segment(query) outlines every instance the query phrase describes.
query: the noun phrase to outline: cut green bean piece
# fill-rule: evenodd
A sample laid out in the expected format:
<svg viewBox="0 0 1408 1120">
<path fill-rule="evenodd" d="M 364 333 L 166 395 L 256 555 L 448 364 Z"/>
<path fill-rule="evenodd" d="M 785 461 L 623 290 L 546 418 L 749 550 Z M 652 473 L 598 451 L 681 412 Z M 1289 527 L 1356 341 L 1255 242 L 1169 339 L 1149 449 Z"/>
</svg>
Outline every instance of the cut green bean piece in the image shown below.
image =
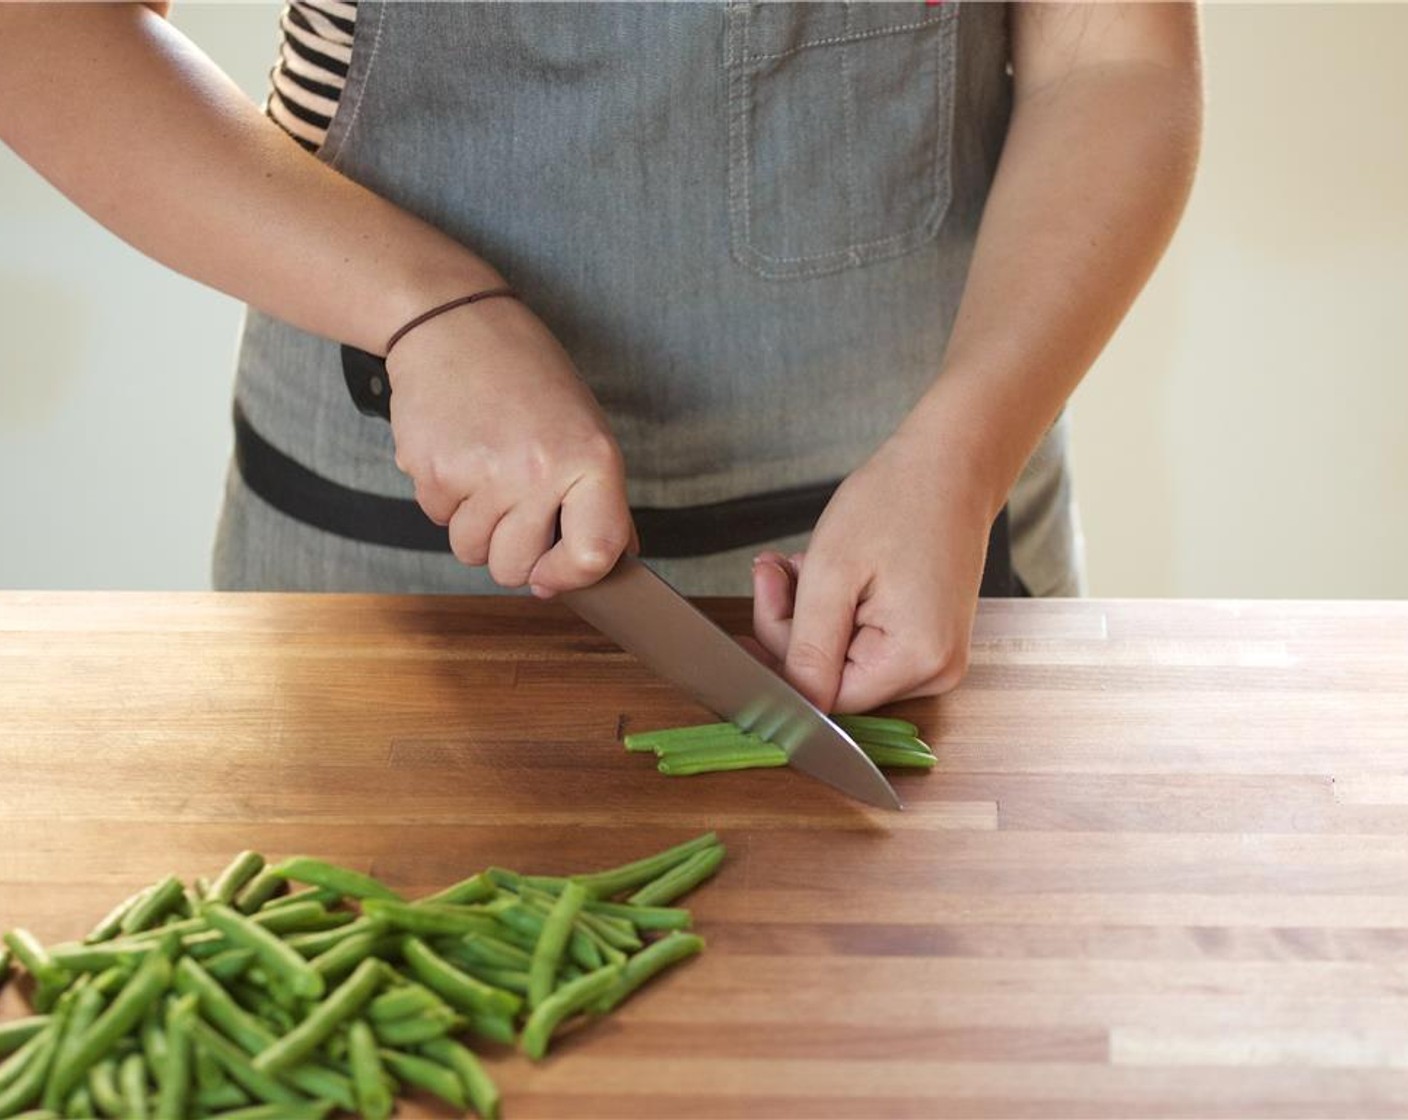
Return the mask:
<svg viewBox="0 0 1408 1120">
<path fill-rule="evenodd" d="M 468 1107 L 468 1099 L 458 1076 L 454 1070 L 428 1059 L 382 1047 L 378 1052 L 383 1062 L 393 1075 L 405 1082 L 425 1090 L 462 1110 Z"/>
<path fill-rule="evenodd" d="M 416 900 L 416 905 L 431 904 L 468 904 L 480 902 L 492 897 L 496 889 L 494 880 L 485 872 L 481 872 L 435 893 Z"/>
<path fill-rule="evenodd" d="M 538 1006 L 552 991 L 554 981 L 576 917 L 587 896 L 587 889 L 579 883 L 570 883 L 558 898 L 547 916 L 530 964 L 528 1002 L 530 1009 Z"/>
<path fill-rule="evenodd" d="M 377 1041 L 367 1021 L 359 1019 L 351 1024 L 348 1037 L 349 1057 L 358 1110 L 366 1120 L 387 1120 L 393 1109 L 393 1099 L 385 1084 L 383 1066 L 377 1050 Z"/>
<path fill-rule="evenodd" d="M 716 845 L 718 841 L 715 832 L 710 832 L 646 858 L 611 869 L 572 877 L 584 886 L 593 898 L 607 898 L 649 882 L 700 851 Z"/>
<path fill-rule="evenodd" d="M 266 905 L 285 887 L 287 880 L 273 868 L 266 865 L 237 895 L 234 906 L 239 912 L 248 915 L 255 913 Z"/>
<path fill-rule="evenodd" d="M 264 1104 L 221 1113 L 220 1120 L 324 1120 L 338 1105 L 328 1099 L 323 1101 L 301 1101 L 295 1104 Z"/>
<path fill-rule="evenodd" d="M 437 994 L 419 984 L 411 984 L 380 994 L 368 1005 L 367 1016 L 372 1022 L 390 1022 L 437 1008 L 449 1008 Z"/>
<path fill-rule="evenodd" d="M 148 1007 L 155 1003 L 170 985 L 172 974 L 171 962 L 161 953 L 149 953 L 110 1005 L 84 1033 L 75 1050 L 68 1055 L 65 1061 L 57 1063 L 54 1074 L 59 1099 L 63 1100 L 91 1065 L 105 1056 L 140 1022 Z"/>
<path fill-rule="evenodd" d="M 577 914 L 576 921 L 578 925 L 585 928 L 601 942 L 613 949 L 629 953 L 641 949 L 643 944 L 634 927 L 628 922 L 618 918 L 592 912 L 584 908 Z"/>
<path fill-rule="evenodd" d="M 723 734 L 743 734 L 733 723 L 724 722 L 632 733 L 625 736 L 623 742 L 628 751 L 654 751 L 663 746 L 668 748 L 672 744 L 713 737 Z"/>
<path fill-rule="evenodd" d="M 276 1035 L 235 1002 L 234 998 L 196 962 L 184 957 L 176 967 L 174 980 L 177 990 L 184 994 L 195 993 L 199 1000 L 201 1014 L 252 1055 L 274 1044 Z"/>
<path fill-rule="evenodd" d="M 318 1047 L 341 1023 L 358 1014 L 383 982 L 385 965 L 373 958 L 361 962 L 349 978 L 340 985 L 296 1027 L 254 1058 L 254 1067 L 268 1073 L 292 1067 Z"/>
<path fill-rule="evenodd" d="M 397 1048 L 412 1047 L 446 1035 L 463 1026 L 465 1020 L 453 1015 L 448 1021 L 439 1017 L 419 1016 L 374 1024 L 375 1037 L 380 1045 Z"/>
<path fill-rule="evenodd" d="M 334 1070 L 306 1062 L 283 1074 L 283 1080 L 304 1093 L 321 1101 L 333 1101 L 338 1108 L 348 1111 L 355 1111 L 355 1094 L 350 1078 Z"/>
<path fill-rule="evenodd" d="M 616 985 L 610 989 L 596 1006 L 596 1010 L 603 1013 L 611 1011 L 647 981 L 665 969 L 701 951 L 705 945 L 703 939 L 693 934 L 674 932 L 655 942 L 632 957 L 626 964 Z"/>
<path fill-rule="evenodd" d="M 135 964 L 139 957 L 157 947 L 157 941 L 134 942 L 123 940 L 110 941 L 91 945 L 74 942 L 62 943 L 52 946 L 48 951 L 54 964 L 67 971 L 85 973 L 104 971 L 112 967 L 129 968 Z"/>
<path fill-rule="evenodd" d="M 228 983 L 242 976 L 256 958 L 253 949 L 238 948 L 226 950 L 205 960 L 203 967 L 213 978 L 222 983 Z"/>
<path fill-rule="evenodd" d="M 343 927 L 353 922 L 356 917 L 349 911 L 328 911 L 321 903 L 311 900 L 287 906 L 266 908 L 250 916 L 250 920 L 273 933 L 283 934 L 326 931 Z"/>
<path fill-rule="evenodd" d="M 433 948 L 448 960 L 460 967 L 476 968 L 481 966 L 526 972 L 531 959 L 531 954 L 511 944 L 488 935 L 472 934 L 459 939 L 437 939 L 431 943 Z"/>
<path fill-rule="evenodd" d="M 766 754 L 765 748 L 773 745 L 760 735 L 742 732 L 736 729 L 731 733 L 682 741 L 657 748 L 655 752 L 660 760 L 674 759 L 683 756 L 699 756 L 759 753 Z"/>
<path fill-rule="evenodd" d="M 343 940 L 308 963 L 315 971 L 329 980 L 335 980 L 349 973 L 359 964 L 370 957 L 383 955 L 395 949 L 399 935 L 389 934 L 378 928 Z"/>
<path fill-rule="evenodd" d="M 918 736 L 918 727 L 911 722 L 900 719 L 868 715 L 847 715 L 834 715 L 832 719 L 855 738 L 859 739 L 863 734 L 886 733 L 910 736 Z"/>
<path fill-rule="evenodd" d="M 591 899 L 585 905 L 586 911 L 621 918 L 641 930 L 662 930 L 685 929 L 692 927 L 692 914 L 688 909 L 667 907 L 648 907 Z"/>
<path fill-rule="evenodd" d="M 855 736 L 857 742 L 862 748 L 871 747 L 893 747 L 912 750 L 926 754 L 934 753 L 928 744 L 917 737 L 907 735 L 875 732 Z"/>
<path fill-rule="evenodd" d="M 105 941 L 117 936 L 121 929 L 122 920 L 153 888 L 149 886 L 143 888 L 119 902 L 109 913 L 102 918 L 84 938 L 84 942 L 90 944 Z"/>
<path fill-rule="evenodd" d="M 156 1120 L 184 1120 L 192 1088 L 193 1059 L 192 1048 L 192 1027 L 197 1001 L 196 995 L 188 994 L 178 998 L 166 1018 L 167 1049 L 165 1065 L 158 1078 L 160 1086 L 155 1113 Z"/>
<path fill-rule="evenodd" d="M 208 1047 L 198 1043 L 192 1039 L 192 1056 L 196 1089 L 212 1089 L 228 1082 L 228 1078 L 223 1068 Z"/>
<path fill-rule="evenodd" d="M 246 850 L 239 853 L 214 879 L 204 897 L 203 901 L 233 905 L 241 890 L 256 877 L 265 865 L 264 857 L 256 851 Z"/>
<path fill-rule="evenodd" d="M 592 1006 L 616 984 L 622 972 L 622 966 L 613 964 L 594 971 L 561 986 L 531 1012 L 525 1025 L 520 1040 L 520 1047 L 527 1056 L 537 1061 L 545 1056 L 552 1033 L 567 1018 Z"/>
<path fill-rule="evenodd" d="M 60 1033 L 60 1023 L 51 1021 L 25 1043 L 0 1065 L 0 1093 L 9 1089 L 21 1079 L 41 1054 L 47 1054 L 45 1074 L 40 1075 L 38 1085 L 42 1089 L 47 1068 Z M 14 1107 L 21 1107 L 29 1103 L 27 1099 L 18 1102 Z"/>
<path fill-rule="evenodd" d="M 81 1084 L 71 1092 L 62 1113 L 65 1120 L 94 1120 L 97 1115 L 91 1096 L 85 1084 Z M 40 1114 L 55 1114 L 50 1110 L 41 1108 Z"/>
<path fill-rule="evenodd" d="M 661 756 L 657 766 L 658 771 L 669 776 L 687 776 L 714 772 L 761 768 L 782 767 L 788 765 L 788 756 L 780 747 L 757 738 L 719 747 L 703 746 Z"/>
<path fill-rule="evenodd" d="M 535 947 L 546 921 L 546 914 L 523 902 L 518 902 L 498 913 L 499 919 L 504 926 L 519 933 L 524 944 Z M 603 961 L 596 944 L 583 932 L 574 928 L 569 936 L 568 951 L 574 961 L 589 971 L 600 967 Z"/>
<path fill-rule="evenodd" d="M 207 1024 L 197 1018 L 192 1024 L 192 1036 L 222 1067 L 231 1080 L 255 1099 L 267 1103 L 292 1103 L 301 1100 L 299 1093 L 283 1083 L 275 1076 L 255 1069 L 249 1056 Z"/>
<path fill-rule="evenodd" d="M 339 904 L 343 897 L 340 892 L 324 887 L 307 887 L 284 896 L 272 899 L 261 908 L 261 912 L 277 909 L 305 902 L 317 902 L 329 909 Z"/>
<path fill-rule="evenodd" d="M 418 980 L 446 1000 L 452 1007 L 467 1013 L 484 1013 L 512 1018 L 521 1008 L 523 1000 L 515 994 L 492 987 L 457 969 L 442 958 L 421 940 L 409 935 L 400 943 L 404 960 Z"/>
<path fill-rule="evenodd" d="M 309 857 L 298 856 L 286 859 L 275 865 L 275 871 L 286 879 L 335 890 L 345 895 L 362 899 L 380 898 L 395 901 L 404 901 L 401 895 L 371 876 Z"/>
<path fill-rule="evenodd" d="M 877 766 L 898 768 L 931 769 L 938 763 L 934 755 L 903 748 L 882 746 L 873 746 L 866 744 L 862 748 L 866 754 Z"/>
<path fill-rule="evenodd" d="M 107 1058 L 91 1067 L 87 1076 L 87 1086 L 92 1100 L 97 1110 L 105 1116 L 119 1120 L 125 1115 L 123 1099 L 119 1091 L 117 1082 L 118 1064 L 115 1058 Z"/>
<path fill-rule="evenodd" d="M 319 999 L 326 988 L 323 976 L 293 949 L 260 925 L 229 907 L 218 903 L 204 903 L 202 907 L 202 916 L 236 946 L 252 949 L 261 963 L 296 995 L 308 999 Z"/>
<path fill-rule="evenodd" d="M 513 1021 L 506 1016 L 471 1012 L 468 1016 L 468 1030 L 489 1041 L 512 1045 L 516 1038 L 517 1032 Z"/>
<path fill-rule="evenodd" d="M 483 1120 L 498 1120 L 500 1113 L 500 1095 L 496 1086 L 476 1056 L 465 1047 L 449 1039 L 439 1039 L 423 1045 L 420 1049 L 427 1057 L 454 1071 L 458 1077 L 467 1095 L 469 1104 Z"/>
<path fill-rule="evenodd" d="M 291 935 L 285 939 L 288 944 L 306 958 L 316 957 L 326 952 L 347 939 L 361 934 L 374 931 L 380 933 L 385 932 L 386 927 L 379 922 L 367 917 L 360 917 L 338 928 L 321 931 Z M 268 913 L 269 908 L 262 913 Z"/>
<path fill-rule="evenodd" d="M 465 970 L 477 978 L 494 987 L 526 997 L 529 993 L 530 985 L 530 975 L 527 971 L 497 968 L 481 964 L 474 963 L 466 966 Z"/>
<path fill-rule="evenodd" d="M 84 1035 L 101 1014 L 104 1004 L 104 994 L 86 977 L 82 977 L 60 1004 L 55 1020 L 60 1026 L 60 1040 L 54 1056 L 52 1070 L 46 1082 L 41 1104 L 45 1108 L 53 1110 L 67 1109 L 67 1099 L 77 1084 L 60 1082 L 59 1073 L 77 1055 Z M 86 1066 L 80 1078 L 74 1081 L 86 1080 Z"/>
<path fill-rule="evenodd" d="M 0 1056 L 9 1054 L 19 1049 L 52 1022 L 52 1015 L 35 1015 L 0 1023 Z"/>
<path fill-rule="evenodd" d="M 232 1081 L 226 1080 L 217 1085 L 206 1087 L 198 1085 L 193 1097 L 193 1102 L 198 1109 L 208 1113 L 223 1114 L 229 1110 L 241 1108 L 251 1103 L 252 1097 Z"/>
<path fill-rule="evenodd" d="M 173 875 L 168 875 L 150 888 L 127 912 L 120 921 L 121 932 L 129 935 L 155 927 L 172 912 L 183 897 L 184 887 L 180 879 Z"/>
<path fill-rule="evenodd" d="M 166 1050 L 165 1032 L 163 1026 L 160 1006 L 153 1004 L 144 1015 L 140 1030 L 140 1046 L 147 1068 L 153 1076 L 164 1067 Z"/>
<path fill-rule="evenodd" d="M 118 1079 L 123 1105 L 120 1115 L 127 1120 L 148 1120 L 148 1083 L 146 1063 L 141 1053 L 133 1053 L 123 1059 L 119 1068 Z"/>
<path fill-rule="evenodd" d="M 643 906 L 663 906 L 684 895 L 714 874 L 724 857 L 725 849 L 718 844 L 698 852 L 656 879 L 648 883 L 628 898 L 630 904 Z"/>
<path fill-rule="evenodd" d="M 50 990 L 54 997 L 72 981 L 72 975 L 56 964 L 42 944 L 31 932 L 22 928 L 16 928 L 4 933 L 3 942 L 12 952 L 15 958 L 33 977 L 37 985 Z M 48 1011 L 48 1007 L 40 1007 L 39 1011 Z"/>
<path fill-rule="evenodd" d="M 387 927 L 421 935 L 462 935 L 467 933 L 484 931 L 493 927 L 493 917 L 482 909 L 436 904 L 417 903 L 411 904 L 387 900 L 369 899 L 363 905 L 363 913 Z"/>
</svg>

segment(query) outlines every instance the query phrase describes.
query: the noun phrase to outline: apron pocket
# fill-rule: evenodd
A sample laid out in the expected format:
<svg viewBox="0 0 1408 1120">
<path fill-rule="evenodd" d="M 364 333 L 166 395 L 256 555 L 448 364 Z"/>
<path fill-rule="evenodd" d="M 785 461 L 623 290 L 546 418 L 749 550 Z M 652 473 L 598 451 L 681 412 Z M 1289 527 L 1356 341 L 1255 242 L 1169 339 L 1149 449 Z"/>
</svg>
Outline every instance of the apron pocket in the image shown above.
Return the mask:
<svg viewBox="0 0 1408 1120">
<path fill-rule="evenodd" d="M 728 188 L 731 244 L 734 258 L 767 279 L 816 276 L 907 253 L 937 236 L 951 197 L 950 156 L 956 63 L 957 5 L 910 3 L 763 4 L 742 0 L 728 6 L 725 66 L 728 86 L 729 150 Z"/>
</svg>

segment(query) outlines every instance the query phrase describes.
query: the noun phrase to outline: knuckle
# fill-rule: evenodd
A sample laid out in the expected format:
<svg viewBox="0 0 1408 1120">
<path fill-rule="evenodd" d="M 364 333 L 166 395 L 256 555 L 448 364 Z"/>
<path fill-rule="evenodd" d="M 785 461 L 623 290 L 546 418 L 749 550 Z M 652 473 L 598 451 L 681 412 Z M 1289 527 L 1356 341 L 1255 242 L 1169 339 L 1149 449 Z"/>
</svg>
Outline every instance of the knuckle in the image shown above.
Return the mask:
<svg viewBox="0 0 1408 1120">
<path fill-rule="evenodd" d="M 790 668 L 806 673 L 827 671 L 834 667 L 835 659 L 831 653 L 815 642 L 803 639 L 798 641 L 794 640 L 787 652 L 787 663 Z"/>
<path fill-rule="evenodd" d="M 968 651 L 965 644 L 946 636 L 936 636 L 925 642 L 917 648 L 914 658 L 919 677 L 926 681 L 931 681 L 945 688 L 951 688 L 967 671 Z"/>
</svg>

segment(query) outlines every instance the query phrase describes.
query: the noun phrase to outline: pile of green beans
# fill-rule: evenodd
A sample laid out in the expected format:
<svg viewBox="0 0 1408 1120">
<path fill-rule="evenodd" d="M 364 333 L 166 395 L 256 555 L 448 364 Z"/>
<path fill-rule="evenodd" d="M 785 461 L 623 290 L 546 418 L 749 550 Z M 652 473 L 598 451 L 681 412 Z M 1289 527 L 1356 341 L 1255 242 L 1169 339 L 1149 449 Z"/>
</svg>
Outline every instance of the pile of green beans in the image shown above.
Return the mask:
<svg viewBox="0 0 1408 1120">
<path fill-rule="evenodd" d="M 558 1029 L 573 1019 L 608 1013 L 656 974 L 703 949 L 689 911 L 670 905 L 715 872 L 725 852 L 712 832 L 629 864 L 574 876 L 530 876 L 494 867 L 414 902 L 365 874 L 300 855 L 271 865 L 255 852 L 242 852 L 213 879 L 187 887 L 172 875 L 120 902 L 82 940 L 46 946 L 22 928 L 0 938 L 0 985 L 18 964 L 34 1014 L 0 1023 L 0 1117 L 52 1118 L 314 1120 L 338 1111 L 386 1120 L 402 1090 L 418 1089 L 487 1119 L 500 1116 L 499 1091 L 464 1037 L 518 1046 L 533 1061 L 544 1058 Z"/>
<path fill-rule="evenodd" d="M 788 754 L 780 747 L 733 724 L 725 722 L 654 730 L 626 735 L 624 741 L 627 751 L 653 753 L 658 757 L 657 769 L 668 776 L 685 776 L 723 771 L 787 766 Z M 844 715 L 832 717 L 878 767 L 931 770 L 937 762 L 932 749 L 919 737 L 917 725 L 904 720 L 870 715 Z"/>
</svg>

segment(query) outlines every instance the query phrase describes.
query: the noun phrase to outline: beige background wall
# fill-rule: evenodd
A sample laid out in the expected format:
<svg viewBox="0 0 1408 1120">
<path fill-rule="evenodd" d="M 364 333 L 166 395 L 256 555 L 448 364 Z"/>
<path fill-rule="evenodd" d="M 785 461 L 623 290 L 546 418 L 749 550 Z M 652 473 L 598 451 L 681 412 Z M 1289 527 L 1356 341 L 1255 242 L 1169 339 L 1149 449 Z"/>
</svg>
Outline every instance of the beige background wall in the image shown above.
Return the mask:
<svg viewBox="0 0 1408 1120">
<path fill-rule="evenodd" d="M 1185 224 L 1159 274 L 1076 398 L 1077 465 L 1094 593 L 1102 595 L 1408 597 L 1408 65 L 1408 5 L 1219 5 L 1204 10 L 1210 111 L 1203 168 Z M 229 442 L 227 412 L 239 306 L 147 262 L 69 206 L 12 154 L 0 148 L 0 587 L 202 588 Z M 176 20 L 247 89 L 259 96 L 274 47 L 275 4 L 178 5 Z"/>
</svg>

